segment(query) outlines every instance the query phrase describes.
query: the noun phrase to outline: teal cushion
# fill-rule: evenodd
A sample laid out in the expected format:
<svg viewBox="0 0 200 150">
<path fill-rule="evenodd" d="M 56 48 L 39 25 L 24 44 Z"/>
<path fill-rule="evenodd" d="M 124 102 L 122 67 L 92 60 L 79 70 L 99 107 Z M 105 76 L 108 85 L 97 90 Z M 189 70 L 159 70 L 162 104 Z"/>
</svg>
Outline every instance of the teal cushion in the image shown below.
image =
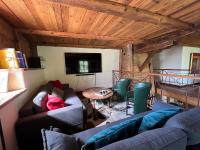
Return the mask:
<svg viewBox="0 0 200 150">
<path fill-rule="evenodd" d="M 177 114 L 183 109 L 180 108 L 172 108 L 168 109 L 165 109 L 150 113 L 144 116 L 140 127 L 139 129 L 139 133 L 149 130 L 159 128 L 163 126 L 168 119 Z"/>
<path fill-rule="evenodd" d="M 83 144 L 82 150 L 94 150 L 105 146 L 114 142 L 128 138 L 133 136 L 137 134 L 138 132 L 138 130 L 142 120 L 142 117 L 140 117 L 138 118 L 130 119 L 120 123 L 116 125 L 114 125 L 106 129 L 101 131 L 90 138 L 89 138 L 85 144 L 84 146 Z"/>
</svg>

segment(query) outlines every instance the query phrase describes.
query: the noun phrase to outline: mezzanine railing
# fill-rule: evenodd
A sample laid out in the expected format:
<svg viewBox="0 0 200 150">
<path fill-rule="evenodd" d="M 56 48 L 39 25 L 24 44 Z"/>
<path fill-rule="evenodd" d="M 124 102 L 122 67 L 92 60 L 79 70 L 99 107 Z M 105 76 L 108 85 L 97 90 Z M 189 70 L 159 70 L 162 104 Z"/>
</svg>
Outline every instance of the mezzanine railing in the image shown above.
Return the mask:
<svg viewBox="0 0 200 150">
<path fill-rule="evenodd" d="M 200 83 L 200 76 L 192 74 L 182 73 L 182 74 L 169 73 L 163 73 L 153 72 L 152 73 L 144 72 L 135 72 L 127 71 L 113 70 L 113 86 L 117 81 L 122 78 L 128 78 L 132 79 L 131 88 L 134 83 L 147 81 L 152 83 L 153 85 L 154 90 L 153 91 L 152 90 L 153 94 L 159 93 L 162 96 L 166 96 L 169 98 L 173 98 L 184 103 L 184 104 L 186 108 L 190 105 L 196 106 L 200 106 Z M 175 80 L 177 83 L 177 85 L 173 83 L 174 84 L 168 84 Z M 180 84 L 179 80 L 182 83 L 186 82 L 188 84 Z M 179 70 L 182 71 L 184 70 Z"/>
</svg>

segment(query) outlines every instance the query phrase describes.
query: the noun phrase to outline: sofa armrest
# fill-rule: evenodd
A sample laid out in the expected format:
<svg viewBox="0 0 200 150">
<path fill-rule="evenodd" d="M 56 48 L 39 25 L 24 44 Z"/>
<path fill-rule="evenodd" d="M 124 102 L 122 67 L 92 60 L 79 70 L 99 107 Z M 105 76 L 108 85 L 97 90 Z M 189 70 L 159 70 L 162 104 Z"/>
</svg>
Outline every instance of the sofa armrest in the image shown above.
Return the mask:
<svg viewBox="0 0 200 150">
<path fill-rule="evenodd" d="M 26 117 L 21 118 L 17 121 L 17 125 L 30 125 L 34 128 L 35 127 L 34 124 L 37 124 L 37 127 L 42 127 L 42 128 L 48 125 L 47 127 L 50 125 L 56 125 L 63 124 L 68 125 L 74 127 L 78 127 L 82 128 L 83 118 L 83 110 L 82 106 L 77 106 L 71 105 L 73 106 L 69 106 L 50 111 L 44 112 Z"/>
<path fill-rule="evenodd" d="M 71 134 L 76 133 L 82 131 L 83 127 L 83 110 L 82 106 L 75 106 L 71 105 L 73 106 L 69 106 L 62 108 L 58 109 L 33 115 L 19 119 L 16 124 L 16 133 L 20 149 L 29 149 L 33 148 L 36 149 L 40 149 L 42 146 L 42 142 L 41 129 L 44 128 L 49 128 L 49 126 L 53 126 L 61 129 L 64 133 Z M 35 146 L 34 143 L 38 143 Z"/>
</svg>

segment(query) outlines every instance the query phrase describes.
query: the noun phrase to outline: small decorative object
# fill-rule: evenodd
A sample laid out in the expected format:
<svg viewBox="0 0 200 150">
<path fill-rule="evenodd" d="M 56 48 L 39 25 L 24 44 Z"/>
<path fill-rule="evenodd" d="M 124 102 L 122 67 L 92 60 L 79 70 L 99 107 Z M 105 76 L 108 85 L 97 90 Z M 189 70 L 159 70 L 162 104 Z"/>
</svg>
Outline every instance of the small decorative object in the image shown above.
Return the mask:
<svg viewBox="0 0 200 150">
<path fill-rule="evenodd" d="M 7 48 L 9 49 L 4 49 L 0 50 L 0 69 L 6 69 L 15 68 L 19 68 L 19 65 L 16 57 L 15 50 L 11 48 Z"/>
<path fill-rule="evenodd" d="M 108 90 L 101 90 L 100 93 L 102 95 L 106 95 L 110 93 Z"/>
</svg>

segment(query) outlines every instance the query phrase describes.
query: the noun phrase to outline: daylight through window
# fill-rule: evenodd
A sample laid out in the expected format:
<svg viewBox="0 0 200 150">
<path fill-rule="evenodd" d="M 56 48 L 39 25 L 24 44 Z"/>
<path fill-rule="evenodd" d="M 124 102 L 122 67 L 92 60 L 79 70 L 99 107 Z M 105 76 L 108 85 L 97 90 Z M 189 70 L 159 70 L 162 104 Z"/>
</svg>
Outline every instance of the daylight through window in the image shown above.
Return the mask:
<svg viewBox="0 0 200 150">
<path fill-rule="evenodd" d="M 89 72 L 88 65 L 88 61 L 82 60 L 80 61 L 79 62 L 79 72 L 81 73 L 85 73 Z"/>
</svg>

